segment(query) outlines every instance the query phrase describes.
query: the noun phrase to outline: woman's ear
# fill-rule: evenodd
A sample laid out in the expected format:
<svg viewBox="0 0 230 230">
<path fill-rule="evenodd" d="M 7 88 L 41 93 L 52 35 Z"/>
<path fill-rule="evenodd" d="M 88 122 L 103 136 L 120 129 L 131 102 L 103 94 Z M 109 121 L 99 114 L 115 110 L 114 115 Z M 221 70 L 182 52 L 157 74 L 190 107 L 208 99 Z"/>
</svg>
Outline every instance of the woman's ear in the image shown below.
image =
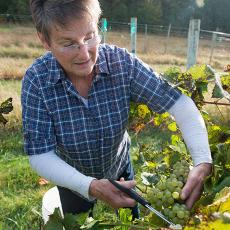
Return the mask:
<svg viewBox="0 0 230 230">
<path fill-rule="evenodd" d="M 38 36 L 40 40 L 43 45 L 43 46 L 46 50 L 50 50 L 50 46 L 48 41 L 47 43 L 47 41 L 44 36 L 44 35 L 39 32 L 37 32 Z"/>
</svg>

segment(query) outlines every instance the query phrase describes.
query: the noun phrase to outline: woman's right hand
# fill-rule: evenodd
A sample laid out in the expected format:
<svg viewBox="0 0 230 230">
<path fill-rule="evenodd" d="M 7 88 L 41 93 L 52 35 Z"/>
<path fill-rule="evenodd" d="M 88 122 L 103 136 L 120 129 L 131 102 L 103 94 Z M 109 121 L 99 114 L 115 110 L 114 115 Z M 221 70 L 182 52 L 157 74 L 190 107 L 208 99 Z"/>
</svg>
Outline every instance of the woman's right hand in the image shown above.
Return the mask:
<svg viewBox="0 0 230 230">
<path fill-rule="evenodd" d="M 116 208 L 129 207 L 133 207 L 136 205 L 136 201 L 131 198 L 126 194 L 115 187 L 110 181 L 106 179 L 104 179 L 96 180 L 96 179 L 91 182 L 89 190 L 89 195 L 104 202 L 108 204 L 113 208 L 118 209 Z M 120 183 L 123 186 L 127 188 L 134 188 L 136 184 L 135 180 L 127 181 L 121 180 L 116 182 Z"/>
</svg>

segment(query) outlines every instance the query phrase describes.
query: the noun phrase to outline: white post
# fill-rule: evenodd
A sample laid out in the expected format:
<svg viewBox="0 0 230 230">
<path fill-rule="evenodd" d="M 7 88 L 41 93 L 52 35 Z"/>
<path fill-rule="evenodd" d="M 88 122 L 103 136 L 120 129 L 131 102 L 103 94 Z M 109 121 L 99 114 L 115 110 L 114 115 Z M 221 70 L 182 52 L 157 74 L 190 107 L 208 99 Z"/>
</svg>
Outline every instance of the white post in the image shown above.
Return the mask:
<svg viewBox="0 0 230 230">
<path fill-rule="evenodd" d="M 130 30 L 131 34 L 131 53 L 136 54 L 136 47 L 137 31 L 137 19 L 136 17 L 132 17 L 131 20 Z"/>
<path fill-rule="evenodd" d="M 216 46 L 217 36 L 218 35 L 214 32 L 213 31 L 212 38 L 211 47 L 211 51 L 210 55 L 209 64 L 211 64 L 212 59 L 215 46 Z M 218 32 L 219 29 L 217 27 L 216 31 Z"/>
<path fill-rule="evenodd" d="M 169 38 L 170 38 L 171 28 L 171 24 L 170 22 L 168 29 L 167 36 L 165 44 L 165 49 L 164 54 L 166 54 L 168 46 Z"/>
<path fill-rule="evenodd" d="M 198 51 L 199 40 L 200 30 L 200 22 L 202 22 L 198 19 L 194 19 L 190 20 L 188 36 L 188 41 L 187 58 L 187 69 L 188 69 L 192 66 L 196 64 L 196 60 Z"/>
</svg>

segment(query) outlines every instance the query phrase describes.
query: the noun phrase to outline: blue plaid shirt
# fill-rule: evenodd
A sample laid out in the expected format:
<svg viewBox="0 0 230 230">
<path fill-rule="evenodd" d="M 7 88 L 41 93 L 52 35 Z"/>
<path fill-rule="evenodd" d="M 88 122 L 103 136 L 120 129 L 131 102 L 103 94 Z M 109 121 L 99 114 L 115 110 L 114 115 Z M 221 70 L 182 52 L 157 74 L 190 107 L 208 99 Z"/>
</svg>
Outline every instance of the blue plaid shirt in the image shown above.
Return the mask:
<svg viewBox="0 0 230 230">
<path fill-rule="evenodd" d="M 146 104 L 155 112 L 162 113 L 169 109 L 181 95 L 180 91 L 174 88 L 154 73 L 152 69 L 136 57 L 130 54 L 124 49 L 104 44 L 99 46 L 99 53 L 95 68 L 96 74 L 88 96 L 88 106 L 85 104 L 73 85 L 68 79 L 61 67 L 53 55 L 49 52 L 37 59 L 27 71 L 22 82 L 22 96 L 23 122 L 25 150 L 29 155 L 40 154 L 53 150 L 66 162 L 84 174 L 88 176 L 99 178 L 117 178 L 123 171 L 129 160 L 129 154 L 130 140 L 126 130 L 127 128 L 130 105 L 130 101 L 140 102 Z"/>
</svg>

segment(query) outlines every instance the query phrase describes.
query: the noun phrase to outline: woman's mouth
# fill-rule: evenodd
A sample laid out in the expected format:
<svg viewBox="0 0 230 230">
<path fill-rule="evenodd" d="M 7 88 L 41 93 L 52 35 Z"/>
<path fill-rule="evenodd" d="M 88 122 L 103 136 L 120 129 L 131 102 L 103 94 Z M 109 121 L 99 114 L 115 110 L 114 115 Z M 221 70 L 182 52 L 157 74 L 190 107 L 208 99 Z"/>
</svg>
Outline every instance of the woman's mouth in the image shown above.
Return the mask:
<svg viewBox="0 0 230 230">
<path fill-rule="evenodd" d="M 74 63 L 79 66 L 84 66 L 89 64 L 90 60 L 91 59 L 85 61 Z"/>
</svg>

